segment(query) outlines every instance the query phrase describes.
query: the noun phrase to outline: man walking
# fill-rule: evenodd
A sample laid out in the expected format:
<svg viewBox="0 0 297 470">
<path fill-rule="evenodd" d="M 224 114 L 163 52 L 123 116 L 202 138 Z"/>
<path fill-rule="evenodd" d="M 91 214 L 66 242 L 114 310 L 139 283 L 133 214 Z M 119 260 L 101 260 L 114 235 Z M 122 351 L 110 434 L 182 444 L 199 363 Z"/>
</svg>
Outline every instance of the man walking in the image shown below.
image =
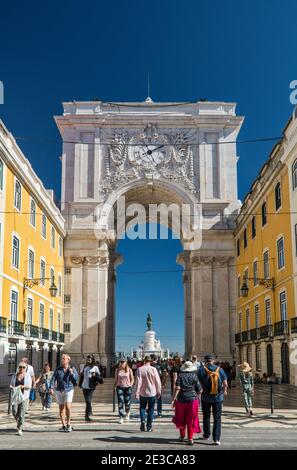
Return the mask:
<svg viewBox="0 0 297 470">
<path fill-rule="evenodd" d="M 146 428 L 147 432 L 152 431 L 152 425 L 154 412 L 155 400 L 161 396 L 161 383 L 159 375 L 157 369 L 151 365 L 151 359 L 148 355 L 144 359 L 144 365 L 137 370 L 137 376 L 136 391 L 135 395 L 136 399 L 140 401 L 140 413 L 141 425 L 140 430 L 145 432 L 146 411 L 147 407 L 147 424 Z"/>
<path fill-rule="evenodd" d="M 212 411 L 214 420 L 213 429 L 213 439 L 215 445 L 220 445 L 221 431 L 221 420 L 222 406 L 224 397 L 227 393 L 227 378 L 223 369 L 214 364 L 214 356 L 210 354 L 205 356 L 205 365 L 199 368 L 198 377 L 203 389 L 201 400 L 202 402 L 203 424 L 203 438 L 208 441 L 211 434 L 210 419 L 211 411 Z"/>
<path fill-rule="evenodd" d="M 72 428 L 70 423 L 71 419 L 71 405 L 73 398 L 74 388 L 77 384 L 78 378 L 78 374 L 75 368 L 71 367 L 70 363 L 71 357 L 67 354 L 62 354 L 61 359 L 61 366 L 55 370 L 49 386 L 50 394 L 54 396 L 54 390 L 59 407 L 59 411 L 60 417 L 62 424 L 62 428 L 60 428 L 60 431 L 71 432 Z M 65 413 L 66 415 L 66 422 L 65 419 Z"/>
</svg>

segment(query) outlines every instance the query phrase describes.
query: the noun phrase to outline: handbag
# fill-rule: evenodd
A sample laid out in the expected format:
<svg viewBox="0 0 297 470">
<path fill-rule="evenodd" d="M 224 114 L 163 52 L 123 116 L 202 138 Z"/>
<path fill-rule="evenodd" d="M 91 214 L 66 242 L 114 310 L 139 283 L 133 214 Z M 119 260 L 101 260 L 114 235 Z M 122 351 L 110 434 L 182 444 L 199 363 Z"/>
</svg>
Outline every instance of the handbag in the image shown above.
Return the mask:
<svg viewBox="0 0 297 470">
<path fill-rule="evenodd" d="M 36 399 L 36 393 L 34 388 L 33 388 L 30 390 L 29 401 L 35 401 Z"/>
<path fill-rule="evenodd" d="M 24 396 L 20 388 L 18 387 L 13 387 L 15 388 L 11 389 L 11 406 L 17 406 L 23 402 L 24 400 Z"/>
</svg>

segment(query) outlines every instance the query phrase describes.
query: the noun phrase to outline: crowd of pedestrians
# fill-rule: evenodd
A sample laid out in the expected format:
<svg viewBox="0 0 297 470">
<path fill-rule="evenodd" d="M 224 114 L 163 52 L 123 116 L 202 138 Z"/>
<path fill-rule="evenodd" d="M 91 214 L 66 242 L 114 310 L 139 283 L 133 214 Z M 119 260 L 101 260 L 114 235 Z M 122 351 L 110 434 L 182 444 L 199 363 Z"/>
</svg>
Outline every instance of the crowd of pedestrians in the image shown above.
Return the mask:
<svg viewBox="0 0 297 470">
<path fill-rule="evenodd" d="M 186 361 L 177 355 L 167 360 L 161 360 L 152 355 L 138 361 L 121 358 L 114 368 L 114 379 L 113 388 L 114 398 L 118 403 L 119 425 L 129 421 L 131 416 L 131 402 L 134 387 L 134 394 L 139 403 L 140 432 L 152 432 L 154 419 L 155 405 L 157 409 L 157 416 L 162 417 L 162 396 L 169 383 L 171 392 L 172 420 L 179 432 L 179 440 L 183 443 L 186 439 L 190 446 L 194 444 L 194 435 L 202 432 L 202 440 L 209 440 L 211 435 L 216 446 L 221 444 L 221 421 L 223 400 L 232 387 L 232 382 L 238 377 L 242 393 L 244 406 L 247 414 L 253 416 L 252 398 L 254 393 L 254 379 L 250 365 L 245 362 L 237 367 L 236 363 L 218 362 L 213 355 L 208 354 L 201 361 L 194 355 Z M 59 430 L 63 432 L 71 432 L 71 406 L 76 385 L 82 389 L 85 405 L 85 421 L 91 421 L 93 395 L 97 385 L 103 383 L 102 370 L 93 355 L 88 355 L 79 372 L 71 363 L 71 357 L 65 353 L 61 355 L 61 365 L 52 371 L 49 363 L 45 363 L 42 371 L 36 379 L 33 368 L 24 356 L 11 380 L 10 406 L 17 425 L 17 435 L 21 436 L 32 391 L 38 388 L 43 411 L 50 411 L 53 396 L 59 407 L 59 414 L 62 426 Z M 203 423 L 199 423 L 199 411 L 201 407 Z M 211 433 L 211 414 L 213 418 L 213 428 Z"/>
</svg>

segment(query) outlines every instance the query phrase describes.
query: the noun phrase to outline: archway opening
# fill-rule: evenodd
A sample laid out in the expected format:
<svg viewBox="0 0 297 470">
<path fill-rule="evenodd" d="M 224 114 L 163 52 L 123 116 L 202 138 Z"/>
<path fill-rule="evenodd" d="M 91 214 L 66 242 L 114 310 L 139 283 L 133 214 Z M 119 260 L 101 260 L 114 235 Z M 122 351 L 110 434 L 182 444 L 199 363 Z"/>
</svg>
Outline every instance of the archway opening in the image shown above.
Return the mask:
<svg viewBox="0 0 297 470">
<path fill-rule="evenodd" d="M 149 312 L 152 318 L 152 329 L 156 334 L 156 340 L 160 342 L 162 355 L 177 354 L 183 355 L 185 350 L 184 329 L 184 307 L 183 268 L 175 262 L 178 254 L 183 251 L 182 244 L 176 235 L 169 229 L 159 224 L 146 223 L 137 225 L 136 230 L 146 234 L 145 239 L 130 239 L 128 233 L 126 238 L 118 241 L 116 251 L 122 255 L 124 261 L 117 269 L 116 306 L 116 338 L 115 347 L 117 356 L 122 355 L 135 358 L 140 357 L 141 349 L 144 345 L 144 334 L 147 329 L 146 321 Z M 154 239 L 149 238 L 152 232 L 158 236 Z M 168 239 L 164 238 L 168 229 Z M 130 229 L 135 231 L 135 226 Z"/>
</svg>

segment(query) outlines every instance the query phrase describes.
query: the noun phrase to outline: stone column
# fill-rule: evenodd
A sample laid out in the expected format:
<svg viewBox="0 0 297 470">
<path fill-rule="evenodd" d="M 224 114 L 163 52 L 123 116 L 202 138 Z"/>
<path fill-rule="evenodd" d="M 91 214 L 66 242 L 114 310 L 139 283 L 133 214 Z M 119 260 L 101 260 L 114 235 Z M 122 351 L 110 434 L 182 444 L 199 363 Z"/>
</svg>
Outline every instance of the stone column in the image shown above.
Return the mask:
<svg viewBox="0 0 297 470">
<path fill-rule="evenodd" d="M 214 290 L 213 294 L 214 298 L 213 321 L 214 341 L 215 345 L 215 352 L 220 360 L 231 360 L 232 356 L 230 348 L 230 340 L 229 295 L 229 276 L 228 267 L 229 257 L 219 256 L 214 257 L 213 276 L 213 280 Z"/>
<path fill-rule="evenodd" d="M 236 354 L 235 343 L 235 334 L 237 330 L 238 319 L 237 318 L 237 307 L 236 309 L 237 301 L 237 296 L 236 273 L 236 261 L 234 257 L 230 257 L 228 260 L 228 266 L 229 300 L 229 314 L 230 336 L 230 350 L 234 358 Z"/>
<path fill-rule="evenodd" d="M 82 333 L 83 329 L 82 318 L 83 285 L 83 268 L 84 258 L 80 256 L 72 256 L 70 259 L 72 265 L 71 268 L 71 293 L 70 291 L 71 299 L 71 334 L 70 338 L 71 346 L 71 352 L 75 354 L 80 354 L 82 351 Z"/>
<path fill-rule="evenodd" d="M 185 353 L 186 357 L 190 357 L 194 351 L 195 337 L 194 332 L 192 312 L 192 302 L 191 291 L 192 293 L 191 285 L 192 281 L 191 270 L 191 265 L 189 255 L 186 251 L 177 256 L 177 263 L 182 265 L 185 270 L 183 274 L 184 296 L 184 325 L 185 349 Z"/>
</svg>

